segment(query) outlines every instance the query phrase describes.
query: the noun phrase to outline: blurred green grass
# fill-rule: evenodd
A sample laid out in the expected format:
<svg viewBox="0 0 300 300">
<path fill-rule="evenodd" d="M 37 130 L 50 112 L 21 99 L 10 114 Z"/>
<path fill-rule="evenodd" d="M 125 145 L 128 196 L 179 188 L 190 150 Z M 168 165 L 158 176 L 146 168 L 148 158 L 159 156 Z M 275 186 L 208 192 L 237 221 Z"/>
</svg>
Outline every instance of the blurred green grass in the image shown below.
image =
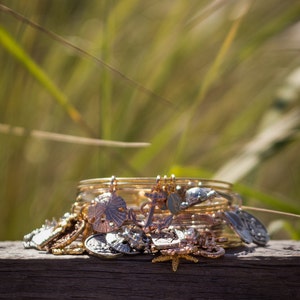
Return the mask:
<svg viewBox="0 0 300 300">
<path fill-rule="evenodd" d="M 98 138 L 114 140 L 152 142 L 151 147 L 143 149 L 123 149 L 66 144 L 0 133 L 0 205 L 0 239 L 21 239 L 24 234 L 41 225 L 46 218 L 59 217 L 69 209 L 75 197 L 77 181 L 88 178 L 115 176 L 149 176 L 164 175 L 212 177 L 265 127 L 281 119 L 283 115 L 300 107 L 299 99 L 300 79 L 292 85 L 288 77 L 299 68 L 300 1 L 187 1 L 181 0 L 149 1 L 57 1 L 2 1 L 2 3 L 99 58 L 167 100 L 151 95 L 95 61 L 84 56 L 6 13 L 0 12 L 1 27 L 24 53 L 35 63 L 61 94 L 66 105 L 56 101 L 48 86 L 40 82 L 41 75 L 30 72 L 25 63 L 1 45 L 0 50 L 1 79 L 0 84 L 0 122 L 14 126 L 90 137 L 90 131 L 65 111 L 71 107 L 77 110 Z M 244 204 L 299 213 L 300 180 L 299 133 L 288 136 L 283 132 L 280 147 L 276 143 L 246 175 L 237 180 L 237 189 L 244 197 Z M 300 238 L 300 220 L 264 213 L 255 213 L 271 228 L 273 238 Z"/>
</svg>

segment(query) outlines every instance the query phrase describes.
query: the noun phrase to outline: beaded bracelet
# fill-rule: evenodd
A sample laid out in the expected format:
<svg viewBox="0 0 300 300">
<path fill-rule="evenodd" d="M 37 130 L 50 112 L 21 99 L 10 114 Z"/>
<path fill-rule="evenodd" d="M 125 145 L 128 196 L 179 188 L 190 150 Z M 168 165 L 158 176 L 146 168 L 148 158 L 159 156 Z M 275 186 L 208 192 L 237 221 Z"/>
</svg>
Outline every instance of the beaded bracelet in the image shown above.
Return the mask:
<svg viewBox="0 0 300 300">
<path fill-rule="evenodd" d="M 251 215 L 241 209 L 241 201 L 240 196 L 232 191 L 232 184 L 223 181 L 186 178 L 177 178 L 173 175 L 169 177 L 162 177 L 119 178 L 115 177 L 83 180 L 79 182 L 76 201 L 72 206 L 71 211 L 67 213 L 58 221 L 46 221 L 43 226 L 24 236 L 24 247 L 43 250 L 53 254 L 80 254 L 86 253 L 106 259 L 127 255 L 145 254 L 160 255 L 153 258 L 152 262 L 172 260 L 173 271 L 177 270 L 180 257 L 194 262 L 198 261 L 197 256 L 217 258 L 225 254 L 225 249 L 239 246 L 243 243 L 255 243 L 262 246 L 266 245 L 269 239 L 267 231 L 261 222 Z"/>
</svg>

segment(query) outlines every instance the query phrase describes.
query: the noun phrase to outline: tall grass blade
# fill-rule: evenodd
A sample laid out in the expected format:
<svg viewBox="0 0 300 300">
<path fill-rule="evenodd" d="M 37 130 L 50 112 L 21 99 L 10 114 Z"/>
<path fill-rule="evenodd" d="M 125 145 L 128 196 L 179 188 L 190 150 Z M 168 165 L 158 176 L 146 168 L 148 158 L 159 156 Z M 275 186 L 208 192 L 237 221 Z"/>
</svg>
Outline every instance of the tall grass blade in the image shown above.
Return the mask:
<svg viewBox="0 0 300 300">
<path fill-rule="evenodd" d="M 265 212 L 272 214 L 276 214 L 290 217 L 296 218 L 300 218 L 300 215 L 298 214 L 297 214 L 286 212 L 279 211 L 267 209 L 254 207 L 248 206 L 244 206 L 243 204 L 243 209 L 256 211 Z"/>
<path fill-rule="evenodd" d="M 97 64 L 103 66 L 119 77 L 124 80 L 132 86 L 150 96 L 152 96 L 156 99 L 161 101 L 168 105 L 168 107 L 172 107 L 173 103 L 168 99 L 164 97 L 157 94 L 151 90 L 150 90 L 138 82 L 130 78 L 116 68 L 111 65 L 107 63 L 103 60 L 93 55 L 87 51 L 71 43 L 62 37 L 55 33 L 26 18 L 26 17 L 3 5 L 0 4 L 0 10 L 11 15 L 20 21 L 24 22 L 34 28 L 38 30 L 64 45 L 74 50 L 84 56 L 94 60 Z"/>
<path fill-rule="evenodd" d="M 53 97 L 59 104 L 67 113 L 72 120 L 83 128 L 88 134 L 92 136 L 97 136 L 94 132 L 87 124 L 83 118 L 78 110 L 72 105 L 64 94 L 47 75 L 42 68 L 39 67 L 28 55 L 19 45 L 8 33 L 4 28 L 0 26 L 0 42 L 4 48 L 20 62 L 28 71 Z"/>
<path fill-rule="evenodd" d="M 97 139 L 83 137 L 79 137 L 70 135 L 56 133 L 37 130 L 33 130 L 29 131 L 24 128 L 20 127 L 15 127 L 5 124 L 0 124 L 0 132 L 2 133 L 11 134 L 19 136 L 29 136 L 37 138 L 42 139 L 59 142 L 71 143 L 78 144 L 93 146 L 115 147 L 124 148 L 135 148 L 146 147 L 150 145 L 149 143 L 137 142 L 126 142 Z"/>
<path fill-rule="evenodd" d="M 244 197 L 249 198 L 255 199 L 259 200 L 259 203 L 267 206 L 279 211 L 288 212 L 300 215 L 300 208 L 296 205 L 287 203 L 281 199 L 278 199 L 278 198 L 268 194 L 264 193 L 253 188 L 250 188 L 244 185 L 240 184 L 234 184 L 234 189 Z"/>
</svg>

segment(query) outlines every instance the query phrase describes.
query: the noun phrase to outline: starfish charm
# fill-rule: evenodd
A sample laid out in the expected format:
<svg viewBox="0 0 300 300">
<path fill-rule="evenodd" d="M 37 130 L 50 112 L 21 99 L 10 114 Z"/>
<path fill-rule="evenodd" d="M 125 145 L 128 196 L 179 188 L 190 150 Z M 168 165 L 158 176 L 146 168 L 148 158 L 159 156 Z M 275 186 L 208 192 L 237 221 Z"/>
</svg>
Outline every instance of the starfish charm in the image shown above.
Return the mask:
<svg viewBox="0 0 300 300">
<path fill-rule="evenodd" d="M 157 257 L 152 260 L 152 263 L 161 262 L 172 260 L 172 268 L 174 272 L 176 272 L 181 258 L 197 263 L 198 261 L 199 260 L 190 255 L 186 254 L 175 254 L 171 255 L 161 255 Z"/>
</svg>

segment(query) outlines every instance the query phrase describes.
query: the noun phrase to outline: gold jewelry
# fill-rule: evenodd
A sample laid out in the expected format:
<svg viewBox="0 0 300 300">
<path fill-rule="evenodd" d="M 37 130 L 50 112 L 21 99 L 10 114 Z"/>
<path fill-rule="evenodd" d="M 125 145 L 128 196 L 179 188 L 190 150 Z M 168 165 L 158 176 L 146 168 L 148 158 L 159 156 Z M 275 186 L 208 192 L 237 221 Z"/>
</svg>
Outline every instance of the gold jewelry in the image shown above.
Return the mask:
<svg viewBox="0 0 300 300">
<path fill-rule="evenodd" d="M 122 254 L 131 255 L 143 253 L 150 254 L 160 253 L 162 256 L 153 259 L 153 262 L 172 260 L 173 270 L 176 272 L 180 257 L 197 262 L 196 256 L 215 258 L 225 255 L 224 248 L 240 246 L 243 242 L 265 245 L 269 239 L 266 229 L 256 218 L 242 210 L 240 197 L 232 191 L 232 184 L 222 181 L 191 178 L 177 178 L 173 175 L 169 177 L 119 178 L 115 177 L 83 180 L 79 182 L 77 196 L 70 213 L 66 213 L 59 221 L 46 222 L 42 227 L 24 236 L 24 248 L 35 248 L 57 254 L 81 254 L 86 251 L 90 254 L 105 258 L 114 258 Z"/>
</svg>

